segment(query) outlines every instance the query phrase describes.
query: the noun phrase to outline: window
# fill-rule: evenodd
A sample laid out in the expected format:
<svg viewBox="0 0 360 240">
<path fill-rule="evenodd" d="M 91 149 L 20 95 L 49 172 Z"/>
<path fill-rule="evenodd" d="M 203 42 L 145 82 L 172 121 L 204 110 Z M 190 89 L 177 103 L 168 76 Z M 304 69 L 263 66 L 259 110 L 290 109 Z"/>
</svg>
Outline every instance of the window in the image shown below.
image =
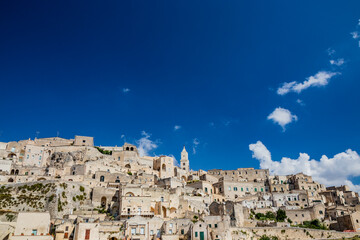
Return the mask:
<svg viewBox="0 0 360 240">
<path fill-rule="evenodd" d="M 263 192 L 263 188 L 261 188 L 261 192 Z"/>
<path fill-rule="evenodd" d="M 161 202 L 164 202 L 164 197 L 161 197 Z"/>
<path fill-rule="evenodd" d="M 39 156 L 39 160 L 41 160 L 41 156 Z"/>
<path fill-rule="evenodd" d="M 173 227 L 173 223 L 170 223 L 169 226 L 171 229 Z"/>
<path fill-rule="evenodd" d="M 237 191 L 238 190 L 237 187 L 234 187 L 234 191 Z"/>
<path fill-rule="evenodd" d="M 105 177 L 104 176 L 100 176 L 100 182 L 104 182 Z"/>
<path fill-rule="evenodd" d="M 255 188 L 255 192 L 257 192 L 257 188 Z"/>
<path fill-rule="evenodd" d="M 181 233 L 183 236 L 184 233 L 184 229 L 181 229 Z"/>
<path fill-rule="evenodd" d="M 131 234 L 134 235 L 136 234 L 136 228 L 131 228 Z"/>
<path fill-rule="evenodd" d="M 195 232 L 195 237 L 198 237 L 198 232 Z"/>
<path fill-rule="evenodd" d="M 172 234 L 172 229 L 170 229 L 169 232 L 169 234 Z"/>
<path fill-rule="evenodd" d="M 145 234 L 144 229 L 144 227 L 141 227 L 140 230 L 140 234 L 143 234 L 141 235 Z"/>
<path fill-rule="evenodd" d="M 87 142 L 85 141 L 87 140 L 83 140 L 83 143 Z"/>
<path fill-rule="evenodd" d="M 250 189 L 246 188 L 246 191 L 249 192 L 249 190 Z"/>
<path fill-rule="evenodd" d="M 211 228 L 211 224 L 207 225 L 210 227 L 208 228 Z"/>
<path fill-rule="evenodd" d="M 241 188 L 241 191 L 243 191 L 243 188 Z"/>
<path fill-rule="evenodd" d="M 321 210 L 320 209 L 319 214 L 323 214 L 323 211 Z"/>
<path fill-rule="evenodd" d="M 37 235 L 37 229 L 33 229 L 32 231 L 32 235 Z"/>
<path fill-rule="evenodd" d="M 228 187 L 228 190 L 231 191 L 231 187 Z"/>
<path fill-rule="evenodd" d="M 214 225 L 216 229 L 218 226 L 217 224 Z"/>
<path fill-rule="evenodd" d="M 118 161 L 120 161 L 120 157 L 118 157 Z"/>
<path fill-rule="evenodd" d="M 65 231 L 68 231 L 69 227 L 67 226 L 66 225 Z"/>
<path fill-rule="evenodd" d="M 64 239 L 67 239 L 68 237 L 68 233 L 64 233 Z"/>
<path fill-rule="evenodd" d="M 27 155 L 27 159 L 29 159 L 29 155 Z"/>
<path fill-rule="evenodd" d="M 205 187 L 205 191 L 207 194 L 208 190 L 207 187 Z"/>
<path fill-rule="evenodd" d="M 85 234 L 85 240 L 91 239 L 90 238 L 90 229 L 86 229 Z"/>
<path fill-rule="evenodd" d="M 150 230 L 150 235 L 154 235 L 154 231 L 152 230 Z"/>
</svg>

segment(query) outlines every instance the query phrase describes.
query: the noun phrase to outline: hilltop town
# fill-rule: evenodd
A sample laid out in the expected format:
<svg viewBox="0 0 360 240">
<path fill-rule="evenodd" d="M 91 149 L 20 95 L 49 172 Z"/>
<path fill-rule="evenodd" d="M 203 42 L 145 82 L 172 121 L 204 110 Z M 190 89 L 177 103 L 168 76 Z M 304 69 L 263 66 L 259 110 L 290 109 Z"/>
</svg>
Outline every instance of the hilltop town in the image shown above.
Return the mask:
<svg viewBox="0 0 360 240">
<path fill-rule="evenodd" d="M 136 146 L 126 143 L 122 146 L 94 146 L 94 137 L 76 136 L 72 139 L 55 138 L 38 138 L 14 142 L 0 143 L 0 239 L 29 240 L 83 240 L 158 239 L 170 240 L 181 239 L 217 240 L 262 239 L 332 239 L 353 238 L 360 234 L 360 199 L 358 193 L 351 191 L 348 186 L 340 186 L 326 187 L 303 173 L 284 176 L 270 176 L 268 169 L 240 168 L 233 170 L 191 170 L 191 162 L 185 147 L 181 151 L 179 164 L 175 164 L 173 156 L 140 156 Z"/>
</svg>

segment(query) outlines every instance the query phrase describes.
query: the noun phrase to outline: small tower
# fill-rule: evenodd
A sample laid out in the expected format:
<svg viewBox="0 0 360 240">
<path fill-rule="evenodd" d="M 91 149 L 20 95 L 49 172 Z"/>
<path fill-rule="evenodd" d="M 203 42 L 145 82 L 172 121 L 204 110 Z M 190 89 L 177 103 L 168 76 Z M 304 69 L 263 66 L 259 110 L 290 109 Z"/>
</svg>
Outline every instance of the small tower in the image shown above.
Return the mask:
<svg viewBox="0 0 360 240">
<path fill-rule="evenodd" d="M 181 153 L 181 157 L 180 164 L 182 166 L 180 166 L 182 170 L 184 170 L 188 172 L 189 170 L 189 164 L 188 153 L 185 148 L 185 145 Z"/>
</svg>

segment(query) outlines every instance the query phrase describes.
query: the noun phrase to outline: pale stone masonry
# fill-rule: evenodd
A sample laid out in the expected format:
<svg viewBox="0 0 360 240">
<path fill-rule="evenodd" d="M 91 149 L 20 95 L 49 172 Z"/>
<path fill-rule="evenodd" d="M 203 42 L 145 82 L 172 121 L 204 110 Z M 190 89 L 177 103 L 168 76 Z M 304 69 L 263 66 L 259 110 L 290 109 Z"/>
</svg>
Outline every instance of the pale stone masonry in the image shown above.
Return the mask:
<svg viewBox="0 0 360 240">
<path fill-rule="evenodd" d="M 178 165 L 171 156 L 140 156 L 136 145 L 126 143 L 122 146 L 95 147 L 93 137 L 75 136 L 74 139 L 54 138 L 38 138 L 0 144 L 0 240 L 10 239 L 29 240 L 109 240 L 132 239 L 182 239 L 217 240 L 259 239 L 264 235 L 281 239 L 310 239 L 315 238 L 338 239 L 360 235 L 360 199 L 358 193 L 351 191 L 347 186 L 327 187 L 314 181 L 311 176 L 300 173 L 284 176 L 271 176 L 268 169 L 240 168 L 233 170 L 191 170 L 191 164 L 185 146 L 182 148 Z M 331 230 L 320 230 L 301 227 L 313 227 L 310 222 Z M 282 209 L 286 216 L 280 219 Z"/>
</svg>

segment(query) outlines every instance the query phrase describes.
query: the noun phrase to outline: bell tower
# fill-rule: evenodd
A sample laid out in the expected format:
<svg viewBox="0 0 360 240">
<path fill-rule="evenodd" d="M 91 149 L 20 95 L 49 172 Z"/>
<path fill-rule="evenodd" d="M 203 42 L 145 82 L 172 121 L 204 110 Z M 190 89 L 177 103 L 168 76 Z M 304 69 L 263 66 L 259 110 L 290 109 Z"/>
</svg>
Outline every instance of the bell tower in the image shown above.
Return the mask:
<svg viewBox="0 0 360 240">
<path fill-rule="evenodd" d="M 181 157 L 180 164 L 182 166 L 180 166 L 182 170 L 184 170 L 188 172 L 189 170 L 189 164 L 188 153 L 185 148 L 185 145 L 181 153 Z"/>
</svg>

